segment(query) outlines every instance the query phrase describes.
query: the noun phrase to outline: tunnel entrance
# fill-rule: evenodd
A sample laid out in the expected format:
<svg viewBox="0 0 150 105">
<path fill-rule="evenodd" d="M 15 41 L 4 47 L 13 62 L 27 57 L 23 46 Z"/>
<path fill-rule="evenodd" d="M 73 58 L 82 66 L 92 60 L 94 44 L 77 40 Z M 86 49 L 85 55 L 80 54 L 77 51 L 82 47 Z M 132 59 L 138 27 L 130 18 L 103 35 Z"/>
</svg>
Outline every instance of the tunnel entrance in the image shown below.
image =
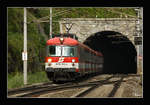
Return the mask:
<svg viewBox="0 0 150 105">
<path fill-rule="evenodd" d="M 135 47 L 132 43 L 127 37 L 122 34 L 118 32 L 112 31 L 102 31 L 91 35 L 91 36 L 86 39 L 83 43 L 87 45 L 94 50 L 102 52 L 102 53 L 104 56 L 104 64 L 103 73 L 112 73 L 110 74 L 119 73 L 137 73 L 137 63 L 136 59 L 137 53 Z"/>
</svg>

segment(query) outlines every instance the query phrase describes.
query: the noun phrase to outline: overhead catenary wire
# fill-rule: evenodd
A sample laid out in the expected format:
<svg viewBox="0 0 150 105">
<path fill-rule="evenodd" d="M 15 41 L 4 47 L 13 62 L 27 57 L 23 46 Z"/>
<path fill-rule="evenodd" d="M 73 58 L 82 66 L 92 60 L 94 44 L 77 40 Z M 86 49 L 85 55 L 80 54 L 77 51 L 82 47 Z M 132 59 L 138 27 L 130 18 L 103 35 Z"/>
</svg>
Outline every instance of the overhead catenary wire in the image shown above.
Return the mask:
<svg viewBox="0 0 150 105">
<path fill-rule="evenodd" d="M 68 13 L 72 11 L 72 9 L 67 9 L 69 10 L 65 10 L 57 13 L 52 16 L 55 17 L 63 14 L 68 12 Z"/>
<path fill-rule="evenodd" d="M 138 18 L 135 16 L 131 15 L 121 12 L 113 10 L 111 10 L 107 9 L 107 11 L 111 12 L 116 13 L 127 16 L 134 18 Z"/>
<path fill-rule="evenodd" d="M 50 16 L 50 15 L 37 19 L 33 19 L 30 23 L 29 21 L 28 24 L 31 23 L 46 22 L 50 22 L 48 20 Z M 52 18 L 53 17 L 56 17 L 64 14 L 72 12 L 72 10 L 70 7 L 69 9 L 61 11 L 60 11 L 57 13 L 53 14 Z M 131 15 L 121 12 L 113 10 L 111 10 L 107 9 L 107 11 L 114 13 L 115 13 L 127 16 L 134 18 L 138 18 L 135 16 Z M 55 22 L 60 22 L 58 21 L 52 21 Z M 43 9 L 43 8 L 42 7 L 42 9 Z"/>
<path fill-rule="evenodd" d="M 34 23 L 45 22 L 49 22 L 49 20 L 48 20 L 50 16 L 50 15 L 37 19 L 35 19 L 30 22 L 27 23 L 29 24 L 30 23 Z M 66 13 L 70 13 L 71 11 L 71 9 L 67 10 L 65 10 L 57 13 L 52 16 L 53 17 L 59 16 L 65 14 Z M 60 22 L 58 21 L 52 21 L 55 22 Z"/>
</svg>

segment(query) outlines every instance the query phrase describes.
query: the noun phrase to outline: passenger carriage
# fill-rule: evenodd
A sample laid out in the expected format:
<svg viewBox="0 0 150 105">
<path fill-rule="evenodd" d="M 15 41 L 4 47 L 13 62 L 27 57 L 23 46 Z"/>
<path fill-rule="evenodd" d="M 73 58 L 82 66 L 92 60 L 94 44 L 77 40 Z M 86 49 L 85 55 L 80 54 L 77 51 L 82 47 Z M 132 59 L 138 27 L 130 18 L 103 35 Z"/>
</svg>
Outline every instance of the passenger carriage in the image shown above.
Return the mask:
<svg viewBox="0 0 150 105">
<path fill-rule="evenodd" d="M 93 50 L 87 46 L 83 44 L 78 41 L 76 36 L 72 34 L 63 34 L 59 35 L 56 35 L 49 39 L 46 44 L 47 46 L 47 52 L 45 60 L 45 68 L 48 78 L 53 81 L 58 81 L 73 80 L 81 76 L 88 74 L 98 73 L 102 72 L 103 64 L 103 57 L 102 53 L 98 52 Z"/>
</svg>

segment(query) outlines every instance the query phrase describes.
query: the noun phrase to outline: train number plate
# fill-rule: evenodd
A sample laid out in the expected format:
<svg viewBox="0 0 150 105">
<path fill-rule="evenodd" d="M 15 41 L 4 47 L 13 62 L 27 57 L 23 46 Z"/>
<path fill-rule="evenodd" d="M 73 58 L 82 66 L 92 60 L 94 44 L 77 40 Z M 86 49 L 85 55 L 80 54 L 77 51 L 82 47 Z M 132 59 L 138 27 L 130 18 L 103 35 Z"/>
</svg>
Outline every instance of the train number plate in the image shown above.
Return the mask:
<svg viewBox="0 0 150 105">
<path fill-rule="evenodd" d="M 56 65 L 69 65 L 66 63 L 56 63 Z"/>
</svg>

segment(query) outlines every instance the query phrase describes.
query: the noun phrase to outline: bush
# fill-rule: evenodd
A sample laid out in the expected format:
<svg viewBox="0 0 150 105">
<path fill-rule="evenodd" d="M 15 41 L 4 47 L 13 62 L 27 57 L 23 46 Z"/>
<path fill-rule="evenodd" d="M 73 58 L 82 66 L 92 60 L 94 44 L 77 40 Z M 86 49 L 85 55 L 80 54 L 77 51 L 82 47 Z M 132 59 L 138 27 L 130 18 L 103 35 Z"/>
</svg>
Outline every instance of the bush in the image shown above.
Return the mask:
<svg viewBox="0 0 150 105">
<path fill-rule="evenodd" d="M 41 70 L 42 68 L 41 62 L 42 63 L 44 62 L 45 52 L 45 45 L 46 41 L 44 39 L 41 35 L 33 34 L 28 34 L 28 36 L 30 36 L 27 43 L 28 45 L 27 44 L 28 54 L 28 70 L 32 72 Z M 14 72 L 18 70 L 21 72 L 22 72 L 23 68 L 22 54 L 23 50 L 23 36 L 21 34 L 17 33 L 13 33 L 9 32 L 8 35 L 8 73 Z"/>
<path fill-rule="evenodd" d="M 8 35 L 8 70 L 9 74 L 11 72 L 13 72 L 17 70 L 21 71 L 22 69 L 22 54 L 21 56 L 23 49 L 23 43 L 22 39 L 23 41 L 23 37 L 22 35 L 17 33 L 13 33 L 9 32 Z"/>
</svg>

